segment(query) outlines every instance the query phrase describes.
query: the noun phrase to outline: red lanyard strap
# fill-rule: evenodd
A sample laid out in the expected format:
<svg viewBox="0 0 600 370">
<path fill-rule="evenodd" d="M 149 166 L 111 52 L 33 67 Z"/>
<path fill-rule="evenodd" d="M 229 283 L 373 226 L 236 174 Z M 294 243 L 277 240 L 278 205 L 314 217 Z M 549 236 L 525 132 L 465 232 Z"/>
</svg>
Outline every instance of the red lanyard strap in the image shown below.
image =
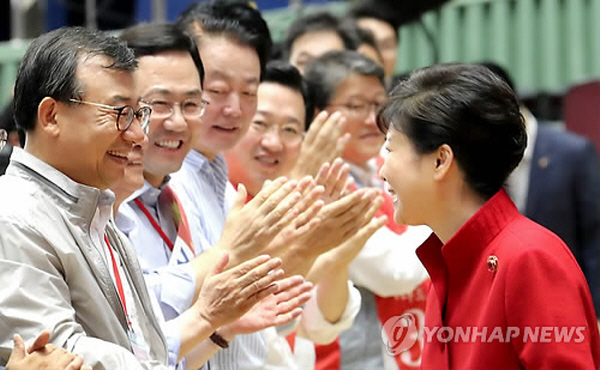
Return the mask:
<svg viewBox="0 0 600 370">
<path fill-rule="evenodd" d="M 172 252 L 174 248 L 174 246 L 173 242 L 169 239 L 162 229 L 158 223 L 150 213 L 148 210 L 140 200 L 141 199 L 137 198 L 133 200 L 136 204 L 142 211 L 146 217 L 150 222 L 154 228 L 159 234 L 163 240 L 167 245 Z"/>
<path fill-rule="evenodd" d="M 114 254 L 108 238 L 105 233 L 104 238 L 106 243 L 112 260 L 112 264 L 119 297 L 121 301 L 127 320 L 128 325 L 131 326 L 131 322 L 128 315 L 125 297 L 124 291 L 120 275 Z"/>
</svg>

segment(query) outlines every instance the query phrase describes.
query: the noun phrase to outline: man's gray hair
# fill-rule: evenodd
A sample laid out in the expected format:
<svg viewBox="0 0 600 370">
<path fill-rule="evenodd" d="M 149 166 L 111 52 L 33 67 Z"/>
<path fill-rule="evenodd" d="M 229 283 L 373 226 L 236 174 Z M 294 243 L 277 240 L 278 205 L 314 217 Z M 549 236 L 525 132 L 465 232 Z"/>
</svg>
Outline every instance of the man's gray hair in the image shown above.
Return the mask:
<svg viewBox="0 0 600 370">
<path fill-rule="evenodd" d="M 304 77 L 309 84 L 314 97 L 315 108 L 322 110 L 326 108 L 335 94 L 336 89 L 351 75 L 358 75 L 378 78 L 384 86 L 384 70 L 375 62 L 356 51 L 331 51 L 313 60 L 308 66 L 305 71 Z"/>
</svg>

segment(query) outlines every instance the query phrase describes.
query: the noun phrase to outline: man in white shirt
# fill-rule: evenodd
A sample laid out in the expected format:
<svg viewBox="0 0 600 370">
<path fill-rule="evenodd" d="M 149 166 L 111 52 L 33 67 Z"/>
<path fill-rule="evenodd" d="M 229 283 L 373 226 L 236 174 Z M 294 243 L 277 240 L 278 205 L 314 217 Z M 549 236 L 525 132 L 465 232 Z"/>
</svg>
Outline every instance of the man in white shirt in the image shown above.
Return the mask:
<svg viewBox="0 0 600 370">
<path fill-rule="evenodd" d="M 195 128 L 199 125 L 206 102 L 202 98 L 203 66 L 193 40 L 172 25 L 142 24 L 125 30 L 121 36 L 135 52 L 139 65 L 136 75 L 136 85 L 141 104 L 152 108 L 153 114 L 150 120 L 148 134 L 149 144 L 144 156 L 143 167 L 144 185 L 130 196 L 119 208 L 117 223 L 133 243 L 149 286 L 158 299 L 165 319 L 170 320 L 177 317 L 190 306 L 199 294 L 204 278 L 222 249 L 229 252 L 230 266 L 234 266 L 241 259 L 235 242 L 222 242 L 209 252 L 195 258 L 195 251 L 187 221 L 186 209 L 169 186 L 169 174 L 178 170 L 190 147 Z M 221 328 L 210 337 L 214 343 L 204 353 L 204 359 L 221 347 L 227 346 L 227 340 L 240 333 L 261 329 L 265 326 L 281 323 L 282 317 L 293 318 L 299 314 L 298 307 L 306 299 L 298 299 L 272 317 L 272 321 L 245 319 L 244 323 Z M 279 205 L 272 212 L 284 213 L 297 202 L 286 196 L 294 187 L 286 184 L 285 190 L 264 200 Z M 285 221 L 270 217 L 268 213 L 254 212 L 253 217 L 256 225 L 270 227 Z M 250 239 L 247 249 L 252 249 L 257 256 L 263 244 L 268 244 L 268 237 Z M 283 290 L 296 287 L 301 279 L 292 278 L 277 282 Z M 303 288 L 286 300 L 290 301 L 299 296 L 307 288 Z M 252 225 L 244 224 L 247 233 L 254 233 Z M 228 240 L 230 233 L 231 227 L 224 232 L 223 239 Z M 271 237 L 277 234 L 276 227 L 272 227 Z M 242 225 L 234 225 L 233 230 L 240 229 Z M 196 355 L 194 363 L 201 363 Z"/>
</svg>

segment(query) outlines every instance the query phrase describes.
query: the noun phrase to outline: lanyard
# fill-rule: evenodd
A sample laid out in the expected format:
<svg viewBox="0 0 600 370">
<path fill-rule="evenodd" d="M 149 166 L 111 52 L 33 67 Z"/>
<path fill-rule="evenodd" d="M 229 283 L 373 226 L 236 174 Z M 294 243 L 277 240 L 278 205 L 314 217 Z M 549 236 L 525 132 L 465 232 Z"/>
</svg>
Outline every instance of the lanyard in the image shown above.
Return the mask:
<svg viewBox="0 0 600 370">
<path fill-rule="evenodd" d="M 137 198 L 133 200 L 136 204 L 142 211 L 146 217 L 150 222 L 154 228 L 159 234 L 163 240 L 167 245 L 172 252 L 174 248 L 174 246 L 173 242 L 169 239 L 160 226 L 144 205 L 139 199 L 140 198 Z"/>
<path fill-rule="evenodd" d="M 124 291 L 120 275 L 114 254 L 110 245 L 109 239 L 105 233 L 104 239 L 108 247 L 112 262 L 113 269 L 119 297 L 123 306 L 127 321 L 127 323 L 131 328 L 131 322 L 128 315 L 125 297 Z"/>
</svg>

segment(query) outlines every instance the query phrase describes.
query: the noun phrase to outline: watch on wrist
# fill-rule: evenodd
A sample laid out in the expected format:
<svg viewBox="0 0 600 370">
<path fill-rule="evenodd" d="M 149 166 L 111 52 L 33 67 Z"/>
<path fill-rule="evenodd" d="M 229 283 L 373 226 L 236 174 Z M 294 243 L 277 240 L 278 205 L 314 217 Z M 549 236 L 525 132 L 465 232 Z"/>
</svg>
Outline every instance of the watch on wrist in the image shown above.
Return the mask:
<svg viewBox="0 0 600 370">
<path fill-rule="evenodd" d="M 210 338 L 213 343 L 222 348 L 225 349 L 229 347 L 229 342 L 225 339 L 216 331 L 211 334 Z"/>
</svg>

